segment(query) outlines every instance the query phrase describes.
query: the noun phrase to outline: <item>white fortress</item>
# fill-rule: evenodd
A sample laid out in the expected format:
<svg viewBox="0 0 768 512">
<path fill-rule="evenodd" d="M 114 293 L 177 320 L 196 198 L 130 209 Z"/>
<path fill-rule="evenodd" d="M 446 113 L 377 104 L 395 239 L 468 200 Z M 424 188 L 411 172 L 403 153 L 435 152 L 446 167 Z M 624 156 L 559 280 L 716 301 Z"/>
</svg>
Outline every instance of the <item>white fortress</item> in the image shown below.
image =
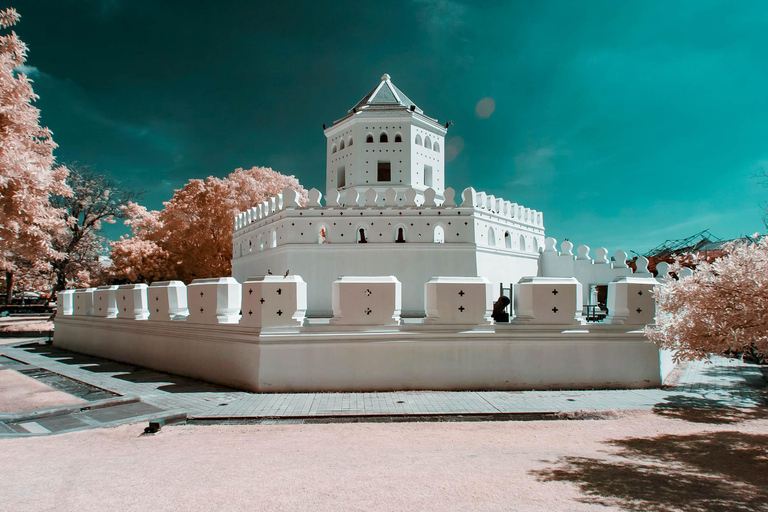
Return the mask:
<svg viewBox="0 0 768 512">
<path fill-rule="evenodd" d="M 654 288 L 670 278 L 667 264 L 658 263 L 656 279 L 648 271 L 646 258 L 639 257 L 631 270 L 625 252 L 597 248 L 592 258 L 589 246 L 564 241 L 558 250 L 554 238 L 545 238 L 542 213 L 468 188 L 458 197 L 444 182 L 444 138 L 447 128 L 426 116 L 384 75 L 380 84 L 341 119 L 327 129 L 327 187 L 324 204 L 319 190 L 310 190 L 308 204 L 300 205 L 298 193 L 290 189 L 236 216 L 233 243 L 233 276 L 198 279 L 187 285 L 178 281 L 129 284 L 60 292 L 61 315 L 57 315 L 54 344 L 65 349 L 126 362 L 256 392 L 561 389 L 654 387 L 662 384 L 674 366 L 671 353 L 646 341 L 642 328 L 655 320 Z M 493 321 L 492 308 L 500 284 L 512 285 L 510 321 Z M 675 278 L 687 278 L 683 270 Z"/>
<path fill-rule="evenodd" d="M 467 187 L 458 198 L 452 188 L 445 188 L 444 142 L 447 128 L 429 117 L 393 84 L 386 73 L 379 84 L 343 117 L 325 130 L 327 151 L 325 202 L 316 188 L 310 191 L 308 205 L 300 206 L 296 194 L 289 191 L 238 215 L 234 221 L 232 275 L 241 283 L 249 276 L 286 273 L 302 275 L 308 286 L 308 313 L 321 316 L 331 314 L 331 284 L 341 275 L 373 276 L 394 274 L 403 285 L 403 314 L 418 316 L 425 313 L 424 286 L 433 276 L 481 276 L 496 286 L 517 282 L 521 277 L 538 275 L 539 251 L 545 239 L 542 213 Z"/>
</svg>

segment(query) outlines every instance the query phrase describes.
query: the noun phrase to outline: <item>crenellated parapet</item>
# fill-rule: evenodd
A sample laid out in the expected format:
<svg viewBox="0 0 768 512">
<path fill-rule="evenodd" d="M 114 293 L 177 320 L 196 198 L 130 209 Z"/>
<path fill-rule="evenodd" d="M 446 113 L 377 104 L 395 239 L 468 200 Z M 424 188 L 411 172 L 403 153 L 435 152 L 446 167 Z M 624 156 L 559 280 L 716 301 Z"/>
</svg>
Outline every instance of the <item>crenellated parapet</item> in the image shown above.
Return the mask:
<svg viewBox="0 0 768 512">
<path fill-rule="evenodd" d="M 546 237 L 544 249 L 540 256 L 539 275 L 545 277 L 575 277 L 583 286 L 582 290 L 584 303 L 589 305 L 594 286 L 606 286 L 614 280 L 628 276 L 648 278 L 654 277 L 648 270 L 648 260 L 640 255 L 635 261 L 635 272 L 627 264 L 628 256 L 627 252 L 618 249 L 611 256 L 607 248 L 601 247 L 595 249 L 593 258 L 590 246 L 580 245 L 574 251 L 574 244 L 567 240 L 563 241 L 560 246 L 560 250 L 557 249 L 557 239 Z"/>
<path fill-rule="evenodd" d="M 423 191 L 412 188 L 401 190 L 390 188 L 383 190 L 369 188 L 363 195 L 355 187 L 341 192 L 334 189 L 323 198 L 319 190 L 311 189 L 307 204 L 301 205 L 298 194 L 290 189 L 235 216 L 233 240 L 233 259 L 288 244 L 321 244 L 400 243 L 471 244 L 503 251 L 537 254 L 544 241 L 543 215 L 538 211 L 477 191 L 469 187 L 457 198 L 454 189 L 446 189 L 442 198 L 438 198 L 434 189 L 428 188 Z"/>
<path fill-rule="evenodd" d="M 62 316 L 99 317 L 105 320 L 144 320 L 217 326 L 228 324 L 264 332 L 275 330 L 327 329 L 328 320 L 312 321 L 306 317 L 308 286 L 300 275 L 274 276 L 251 276 L 242 285 L 231 277 L 195 279 L 188 287 L 177 281 L 156 282 L 149 287 L 145 284 L 129 284 L 113 287 L 119 312 L 116 316 L 97 311 L 92 307 L 95 288 L 88 288 L 60 293 L 60 297 L 74 297 L 74 308 L 62 310 Z M 422 286 L 426 307 L 422 318 L 411 318 L 406 324 L 401 317 L 403 285 L 395 276 L 341 276 L 332 283 L 333 311 L 330 324 L 336 326 L 357 326 L 368 328 L 403 326 L 487 326 L 494 323 L 491 319 L 495 290 L 487 279 L 474 276 L 435 276 Z M 515 285 L 511 316 L 513 325 L 584 325 L 581 284 L 576 278 L 522 277 Z M 654 322 L 655 308 L 653 288 L 660 284 L 658 280 L 640 275 L 616 278 L 608 287 L 608 300 L 611 312 L 606 324 L 642 325 Z"/>
</svg>

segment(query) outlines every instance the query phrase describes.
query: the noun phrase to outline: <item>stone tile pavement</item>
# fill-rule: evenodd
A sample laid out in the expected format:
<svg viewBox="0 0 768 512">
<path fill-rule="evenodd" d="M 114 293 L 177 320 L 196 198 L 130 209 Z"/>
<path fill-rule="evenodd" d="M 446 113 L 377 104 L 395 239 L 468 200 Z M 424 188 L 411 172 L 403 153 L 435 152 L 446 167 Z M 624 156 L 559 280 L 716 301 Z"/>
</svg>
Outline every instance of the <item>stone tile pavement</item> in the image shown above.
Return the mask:
<svg viewBox="0 0 768 512">
<path fill-rule="evenodd" d="M 0 346 L 0 353 L 8 357 L 123 396 L 140 396 L 142 401 L 164 410 L 185 410 L 190 419 L 335 417 L 343 416 L 452 415 L 538 413 L 688 407 L 721 407 L 750 408 L 768 405 L 765 376 L 760 367 L 725 358 L 715 358 L 711 363 L 691 362 L 685 366 L 675 385 L 659 389 L 562 391 L 459 392 L 419 391 L 404 392 L 257 394 L 239 391 L 195 380 L 66 351 L 28 339 L 15 344 Z"/>
</svg>

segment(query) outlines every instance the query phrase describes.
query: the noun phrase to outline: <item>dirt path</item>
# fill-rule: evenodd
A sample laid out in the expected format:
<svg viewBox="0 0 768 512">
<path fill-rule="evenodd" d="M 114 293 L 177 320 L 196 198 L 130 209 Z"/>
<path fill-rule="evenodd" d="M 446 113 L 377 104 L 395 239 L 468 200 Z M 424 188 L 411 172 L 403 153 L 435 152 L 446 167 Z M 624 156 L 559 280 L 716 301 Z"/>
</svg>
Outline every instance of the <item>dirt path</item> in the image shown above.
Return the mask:
<svg viewBox="0 0 768 512">
<path fill-rule="evenodd" d="M 84 402 L 82 399 L 54 389 L 29 377 L 9 369 L 0 369 L 0 413 L 12 413 L 36 410 Z"/>
<path fill-rule="evenodd" d="M 153 436 L 140 436 L 143 424 L 34 439 L 0 440 L 3 470 L 0 487 L 4 510 L 298 510 L 607 510 L 706 510 L 766 510 L 768 462 L 768 419 L 750 419 L 763 413 L 692 414 L 661 416 L 649 411 L 628 413 L 616 419 L 577 421 L 239 426 L 170 426 Z M 701 423 L 724 420 L 724 424 Z"/>
</svg>

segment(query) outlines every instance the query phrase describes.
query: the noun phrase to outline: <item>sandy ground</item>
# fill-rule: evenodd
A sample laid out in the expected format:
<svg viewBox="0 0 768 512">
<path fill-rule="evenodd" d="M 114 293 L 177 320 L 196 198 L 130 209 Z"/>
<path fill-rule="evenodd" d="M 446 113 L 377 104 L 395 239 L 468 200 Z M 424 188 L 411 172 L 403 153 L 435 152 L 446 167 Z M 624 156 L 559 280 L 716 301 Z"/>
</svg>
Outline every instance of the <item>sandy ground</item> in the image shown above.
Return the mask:
<svg viewBox="0 0 768 512">
<path fill-rule="evenodd" d="M 0 322 L 0 331 L 9 332 L 32 331 L 48 331 L 53 330 L 53 322 L 36 319 L 34 320 L 16 321 Z"/>
<path fill-rule="evenodd" d="M 83 402 L 84 400 L 52 388 L 18 372 L 7 369 L 0 369 L 0 413 L 12 413 L 42 409 Z"/>
<path fill-rule="evenodd" d="M 104 510 L 513 510 L 525 511 L 666 510 L 768 510 L 768 421 L 762 411 L 750 412 L 659 414 L 649 411 L 625 413 L 615 419 L 572 421 L 244 426 L 168 426 L 156 435 L 140 435 L 144 424 L 40 438 L 0 440 L 2 476 L 0 483 L 3 510 L 99 511 Z"/>
</svg>

